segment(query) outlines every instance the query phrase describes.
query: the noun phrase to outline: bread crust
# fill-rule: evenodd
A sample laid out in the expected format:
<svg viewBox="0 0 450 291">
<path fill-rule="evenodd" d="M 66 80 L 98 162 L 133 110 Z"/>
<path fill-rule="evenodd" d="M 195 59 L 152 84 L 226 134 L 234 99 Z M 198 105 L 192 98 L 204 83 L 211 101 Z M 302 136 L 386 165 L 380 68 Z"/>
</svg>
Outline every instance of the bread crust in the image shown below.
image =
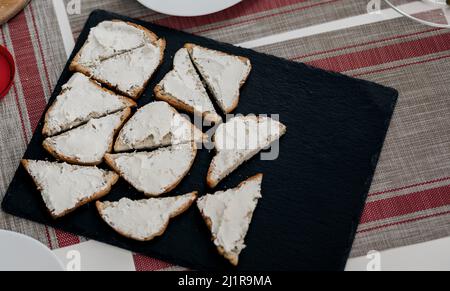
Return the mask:
<svg viewBox="0 0 450 291">
<path fill-rule="evenodd" d="M 214 157 L 213 160 L 208 170 L 207 175 L 207 183 L 208 187 L 212 189 L 216 187 L 220 182 L 221 181 L 215 180 L 212 176 L 212 174 L 214 170 L 213 161 L 214 163 Z"/>
<path fill-rule="evenodd" d="M 115 150 L 113 151 L 117 153 L 126 152 L 128 150 L 129 150 L 123 142 L 117 138 L 115 141 L 113 149 Z M 120 133 L 120 131 L 118 134 L 119 137 Z M 123 129 L 125 125 L 121 128 Z"/>
<path fill-rule="evenodd" d="M 195 142 L 192 142 L 192 153 L 193 157 L 190 163 L 185 172 L 181 175 L 180 175 L 179 179 L 172 184 L 164 188 L 164 192 L 160 193 L 149 193 L 142 190 L 136 188 L 129 180 L 125 174 L 119 168 L 113 159 L 111 154 L 106 154 L 104 158 L 105 163 L 113 170 L 117 173 L 126 181 L 136 189 L 141 192 L 146 196 L 150 198 L 156 198 L 168 193 L 169 192 L 175 189 L 181 182 L 184 179 L 191 169 L 195 160 L 197 153 L 197 148 Z"/>
<path fill-rule="evenodd" d="M 209 169 L 208 169 L 206 181 L 209 188 L 213 189 L 214 188 L 224 179 L 232 172 L 226 173 L 222 179 L 216 179 L 212 176 L 215 170 L 215 162 L 220 152 L 216 150 L 218 149 L 216 143 L 215 145 L 216 153 L 211 162 Z M 285 134 L 287 130 L 286 126 L 280 123 L 280 138 Z M 254 119 L 259 122 L 259 120 L 262 118 L 257 116 L 253 116 L 249 115 L 251 116 L 241 117 L 244 118 L 250 118 Z M 242 165 L 245 161 L 243 161 L 238 167 Z M 213 137 L 214 143 L 215 143 L 215 136 Z M 262 150 L 258 150 L 259 153 Z"/>
<path fill-rule="evenodd" d="M 113 185 L 117 183 L 119 176 L 118 174 L 112 171 L 108 171 L 108 175 L 109 175 L 106 188 L 103 190 L 95 193 L 89 197 L 81 200 L 72 208 L 65 211 L 59 215 L 55 215 L 46 207 L 47 211 L 51 216 L 54 220 L 61 218 L 74 211 L 80 207 L 91 202 L 102 198 L 108 194 L 111 190 Z M 39 190 L 42 190 L 42 185 L 39 184 L 30 173 L 28 166 L 30 161 L 25 159 L 20 161 L 22 165 L 27 171 Z"/>
<path fill-rule="evenodd" d="M 98 88 L 105 92 L 116 96 L 124 103 L 125 107 L 122 109 L 112 112 L 108 114 L 102 115 L 95 118 L 99 118 L 107 116 L 107 115 L 116 113 L 127 108 L 128 107 L 133 108 L 137 106 L 137 103 L 132 99 L 118 94 L 106 88 L 102 87 L 99 83 L 94 80 L 90 79 L 89 81 L 93 84 Z M 48 124 L 49 118 L 49 113 L 53 110 L 55 105 L 56 105 L 57 99 L 56 99 L 48 109 L 45 115 L 44 122 L 44 126 L 42 132 L 43 135 L 47 137 L 54 136 L 65 132 L 74 128 L 82 125 L 86 123 L 88 122 L 84 122 L 61 131 L 53 133 L 51 133 Z M 58 97 L 66 91 L 62 90 L 58 96 Z"/>
<path fill-rule="evenodd" d="M 86 42 L 77 54 L 72 61 L 69 67 L 69 70 L 79 72 L 103 84 L 109 88 L 118 92 L 123 95 L 127 96 L 135 100 L 139 99 L 150 81 L 154 74 L 154 73 L 147 79 L 141 87 L 135 88 L 129 93 L 122 91 L 112 84 L 95 76 L 93 76 L 91 68 L 85 66 L 79 63 L 82 51 L 87 44 Z M 140 25 L 131 22 L 127 22 L 115 19 L 111 21 L 118 22 L 123 22 L 136 28 L 142 30 L 152 43 L 160 48 L 160 59 L 159 64 L 155 71 L 159 68 L 163 61 L 166 47 L 166 40 L 162 38 L 158 38 L 156 34 L 150 30 Z M 117 55 L 130 52 L 136 49 L 132 49 L 119 54 Z"/>
<path fill-rule="evenodd" d="M 45 139 L 42 145 L 44 149 L 56 159 L 62 161 L 72 164 L 84 166 L 96 166 L 102 163 L 104 159 L 95 162 L 89 163 L 83 162 L 78 159 L 66 156 L 62 153 L 58 153 L 52 145 Z M 131 114 L 131 108 L 129 107 L 124 109 L 121 117 L 121 121 L 120 125 L 116 127 L 114 131 L 112 140 L 108 147 L 107 153 L 112 153 L 115 138 L 118 133 L 129 118 Z"/>
<path fill-rule="evenodd" d="M 190 43 L 186 43 L 184 46 L 188 51 L 192 59 L 193 51 L 194 47 L 198 47 L 207 50 L 212 51 L 221 55 L 228 56 L 238 57 L 244 64 L 249 65 L 249 70 L 247 75 L 241 80 L 240 85 L 241 89 L 246 82 L 253 68 L 250 59 L 247 58 L 242 56 L 238 56 L 230 54 L 220 51 L 214 50 L 194 44 Z M 221 108 L 224 112 L 226 114 L 228 114 L 236 110 L 240 100 L 240 94 L 238 94 L 230 107 L 225 109 Z M 194 63 L 193 61 L 194 65 L 195 67 L 195 61 Z"/>
<path fill-rule="evenodd" d="M 224 249 L 224 248 L 220 246 L 216 246 L 218 253 L 228 260 L 233 266 L 238 266 L 239 261 L 239 257 L 237 254 L 231 253 L 227 253 Z M 240 183 L 235 189 L 242 187 L 245 183 L 255 180 L 257 180 L 262 179 L 264 175 L 261 173 L 259 173 Z M 210 218 L 205 215 L 203 211 L 199 209 L 202 216 L 208 228 L 211 232 L 212 234 L 212 222 Z M 213 234 L 212 236 L 212 240 L 213 242 L 217 239 L 216 238 Z"/>
<path fill-rule="evenodd" d="M 131 239 L 138 241 L 145 242 L 151 241 L 157 237 L 162 236 L 165 232 L 166 231 L 171 219 L 172 219 L 186 212 L 197 199 L 198 195 L 198 191 L 193 191 L 195 192 L 188 193 L 184 195 L 193 195 L 193 198 L 191 199 L 174 213 L 171 214 L 168 221 L 164 225 L 159 232 L 151 236 L 147 237 L 143 239 L 133 237 L 124 233 L 124 232 L 109 225 L 103 217 L 104 216 L 103 212 L 105 208 L 105 203 L 98 201 L 96 203 L 96 207 L 103 221 L 108 224 L 111 228 L 122 236 Z"/>
</svg>

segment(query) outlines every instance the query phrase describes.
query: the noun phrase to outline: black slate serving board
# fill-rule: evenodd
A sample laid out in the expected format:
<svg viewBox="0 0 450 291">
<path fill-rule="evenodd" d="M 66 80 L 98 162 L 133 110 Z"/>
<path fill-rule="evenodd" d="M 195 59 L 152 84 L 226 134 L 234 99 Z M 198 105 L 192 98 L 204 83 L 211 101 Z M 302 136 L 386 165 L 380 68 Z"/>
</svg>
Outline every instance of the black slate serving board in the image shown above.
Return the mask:
<svg viewBox="0 0 450 291">
<path fill-rule="evenodd" d="M 253 70 L 241 93 L 241 100 L 236 113 L 247 114 L 280 114 L 280 119 L 288 128 L 287 134 L 280 141 L 280 157 L 273 161 L 261 161 L 258 156 L 246 163 L 221 183 L 217 190 L 234 187 L 243 180 L 257 173 L 264 173 L 263 196 L 255 213 L 246 241 L 248 247 L 241 254 L 240 264 L 237 268 L 231 267 L 225 259 L 218 255 L 210 238 L 210 234 L 196 207 L 192 207 L 186 213 L 172 221 L 164 235 L 151 242 L 136 242 L 118 235 L 99 218 L 93 203 L 84 206 L 65 218 L 55 221 L 49 217 L 36 187 L 24 169 L 19 167 L 2 203 L 2 207 L 6 212 L 110 244 L 198 270 L 344 270 L 348 257 L 398 95 L 397 91 L 382 86 L 267 55 L 107 12 L 98 10 L 91 14 L 79 38 L 71 59 L 87 38 L 90 28 L 105 20 L 118 19 L 135 22 L 148 28 L 167 40 L 167 48 L 164 62 L 138 103 L 142 106 L 153 100 L 153 88 L 172 67 L 172 60 L 176 51 L 188 42 L 246 57 L 252 61 Z M 201 150 L 189 175 L 171 195 L 183 194 L 197 189 L 202 195 L 209 192 L 205 182 L 206 174 L 213 152 Z M 41 132 L 43 124 L 42 119 L 25 154 L 26 159 L 51 159 L 41 146 L 43 139 Z M 134 199 L 145 198 L 121 179 L 105 199 L 115 201 L 125 196 Z M 66 66 L 51 98 L 50 104 L 59 93 L 62 85 L 73 75 Z"/>
</svg>

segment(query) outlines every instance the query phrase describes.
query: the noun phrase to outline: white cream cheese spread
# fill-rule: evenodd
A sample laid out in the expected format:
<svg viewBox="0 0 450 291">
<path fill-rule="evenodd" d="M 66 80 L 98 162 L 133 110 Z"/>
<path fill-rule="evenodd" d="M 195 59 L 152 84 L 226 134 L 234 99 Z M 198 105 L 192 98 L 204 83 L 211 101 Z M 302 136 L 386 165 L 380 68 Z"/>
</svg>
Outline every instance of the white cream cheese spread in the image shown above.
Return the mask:
<svg viewBox="0 0 450 291">
<path fill-rule="evenodd" d="M 122 122 L 123 111 L 122 111 L 97 119 L 92 119 L 86 124 L 57 136 L 46 139 L 44 142 L 58 154 L 67 158 L 74 159 L 83 164 L 92 164 L 101 162 L 104 156 L 112 145 L 115 131 L 119 128 Z"/>
<path fill-rule="evenodd" d="M 104 60 L 114 56 L 118 54 L 132 50 L 142 46 L 149 41 L 143 31 L 133 26 L 121 21 L 103 21 L 91 30 L 86 43 L 80 52 L 80 58 L 78 62 L 83 65 L 88 67 L 93 66 Z"/>
<path fill-rule="evenodd" d="M 161 57 L 161 48 L 150 42 L 146 42 L 143 46 L 130 51 L 107 59 L 92 67 L 91 71 L 91 75 L 98 79 L 110 84 L 126 94 L 133 96 L 136 89 L 142 88 L 147 80 L 149 80 L 159 65 Z"/>
<path fill-rule="evenodd" d="M 166 192 L 180 181 L 187 174 L 193 163 L 196 156 L 196 149 L 194 143 L 187 143 L 166 148 L 162 148 L 151 152 L 142 152 L 108 155 L 114 162 L 117 168 L 123 177 L 127 181 L 138 190 L 150 196 L 157 196 Z"/>
<path fill-rule="evenodd" d="M 50 135 L 54 135 L 82 124 L 88 121 L 92 118 L 98 118 L 121 110 L 129 106 L 125 101 L 118 96 L 112 93 L 103 90 L 87 77 L 79 73 L 75 73 L 66 85 L 64 85 L 62 93 L 58 97 L 46 115 L 46 122 L 47 130 L 46 134 Z"/>
<path fill-rule="evenodd" d="M 58 216 L 69 210 L 73 209 L 79 203 L 83 200 L 88 198 L 97 193 L 107 189 L 112 172 L 105 171 L 94 167 L 84 167 L 65 164 L 54 163 L 43 161 L 28 161 L 28 165 L 27 169 L 40 188 L 41 194 L 46 206 L 53 215 Z"/>
<path fill-rule="evenodd" d="M 248 117 L 237 117 L 230 120 L 226 123 L 220 125 L 216 131 L 214 138 L 217 155 L 215 156 L 211 165 L 212 171 L 210 172 L 211 178 L 216 181 L 220 181 L 227 175 L 236 169 L 240 165 L 251 158 L 285 134 L 286 128 L 284 125 L 277 121 L 267 117 L 246 116 Z"/>
<path fill-rule="evenodd" d="M 115 151 L 120 151 L 150 149 L 165 146 L 184 143 L 192 141 L 202 142 L 203 133 L 192 125 L 186 118 L 181 115 L 166 102 L 153 102 L 139 109 L 136 113 L 125 125 L 119 134 L 115 146 Z"/>
<path fill-rule="evenodd" d="M 114 229 L 123 235 L 140 241 L 149 240 L 163 233 L 171 218 L 179 214 L 179 212 L 191 204 L 196 198 L 196 194 L 187 194 L 182 196 L 163 198 L 152 198 L 144 200 L 134 201 L 127 198 L 123 198 L 118 202 L 107 202 L 103 203 L 101 213 L 102 218 Z"/>
<path fill-rule="evenodd" d="M 174 58 L 174 69 L 166 75 L 160 84 L 166 94 L 168 94 L 194 109 L 194 112 L 202 114 L 207 113 L 217 114 L 204 86 L 193 65 L 188 52 L 186 48 L 181 48 L 176 54 Z"/>
<path fill-rule="evenodd" d="M 225 113 L 228 113 L 238 98 L 241 84 L 246 78 L 250 72 L 251 66 L 249 61 L 245 62 L 238 57 L 211 50 L 196 46 L 193 46 L 192 58 L 199 71 L 202 75 L 220 106 Z"/>
<path fill-rule="evenodd" d="M 242 183 L 239 187 L 225 191 L 221 191 L 214 194 L 209 194 L 198 199 L 197 204 L 203 215 L 211 221 L 211 231 L 213 235 L 215 245 L 223 248 L 226 253 L 232 253 L 238 255 L 245 247 L 244 241 L 250 225 L 253 213 L 261 196 L 261 192 L 262 174 Z"/>
</svg>

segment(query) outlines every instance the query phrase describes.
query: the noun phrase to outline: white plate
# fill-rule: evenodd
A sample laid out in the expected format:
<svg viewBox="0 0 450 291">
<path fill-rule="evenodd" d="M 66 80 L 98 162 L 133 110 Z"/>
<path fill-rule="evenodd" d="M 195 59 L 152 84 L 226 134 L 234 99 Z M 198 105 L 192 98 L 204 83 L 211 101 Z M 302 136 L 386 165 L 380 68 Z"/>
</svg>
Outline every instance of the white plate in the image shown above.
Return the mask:
<svg viewBox="0 0 450 291">
<path fill-rule="evenodd" d="M 198 16 L 205 15 L 217 12 L 228 8 L 242 1 L 243 0 L 138 0 L 141 4 L 157 12 L 170 15 L 177 16 Z"/>
<path fill-rule="evenodd" d="M 17 233 L 1 230 L 0 231 L 0 271 L 63 271 L 64 269 L 61 263 L 53 252 L 35 239 Z"/>
</svg>

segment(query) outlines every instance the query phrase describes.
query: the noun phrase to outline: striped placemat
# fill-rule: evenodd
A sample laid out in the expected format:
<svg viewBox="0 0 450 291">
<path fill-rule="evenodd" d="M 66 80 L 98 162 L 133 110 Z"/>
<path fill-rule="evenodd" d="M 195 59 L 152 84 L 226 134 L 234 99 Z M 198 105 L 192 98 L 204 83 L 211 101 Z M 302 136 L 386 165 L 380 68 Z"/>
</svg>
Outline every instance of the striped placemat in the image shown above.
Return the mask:
<svg viewBox="0 0 450 291">
<path fill-rule="evenodd" d="M 96 8 L 104 9 L 220 40 L 253 48 L 259 51 L 366 79 L 397 88 L 400 92 L 399 102 L 378 167 L 351 256 L 365 255 L 369 250 L 380 250 L 422 242 L 450 235 L 450 114 L 450 91 L 447 78 L 450 72 L 450 31 L 432 28 L 413 23 L 388 10 L 379 15 L 367 15 L 366 1 L 343 0 L 246 0 L 232 8 L 209 16 L 190 18 L 165 16 L 146 9 L 135 1 L 106 0 L 102 1 L 80 0 L 81 5 L 64 11 L 65 5 L 74 2 L 66 0 L 55 10 L 53 4 L 58 1 L 43 0 L 34 2 L 0 30 L 0 44 L 6 45 L 15 57 L 18 73 L 12 90 L 0 104 L 0 195 L 4 194 L 29 141 L 67 58 L 66 53 L 82 28 L 89 13 Z M 86 240 L 77 236 L 0 213 L 0 228 L 21 232 L 36 238 L 54 249 L 73 245 Z M 178 269 L 165 263 L 138 255 L 134 256 L 136 270 Z M 419 13 L 414 5 L 406 4 L 409 11 Z"/>
</svg>

